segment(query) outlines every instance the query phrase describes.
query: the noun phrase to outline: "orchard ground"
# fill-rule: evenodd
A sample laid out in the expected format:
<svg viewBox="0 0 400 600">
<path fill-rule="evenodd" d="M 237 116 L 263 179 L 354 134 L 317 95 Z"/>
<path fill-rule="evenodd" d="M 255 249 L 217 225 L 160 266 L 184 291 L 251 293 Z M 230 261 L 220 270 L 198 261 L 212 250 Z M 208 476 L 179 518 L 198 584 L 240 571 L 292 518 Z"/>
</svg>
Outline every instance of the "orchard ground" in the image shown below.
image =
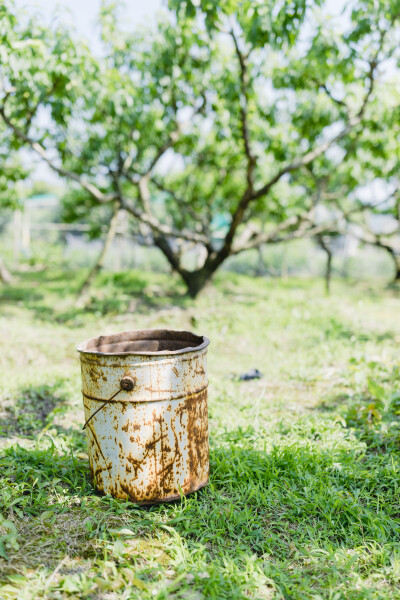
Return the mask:
<svg viewBox="0 0 400 600">
<path fill-rule="evenodd" d="M 377 599 L 400 598 L 400 293 L 377 282 L 358 284 L 334 283 L 332 296 L 326 297 L 321 281 L 260 279 L 224 273 L 195 301 L 183 297 L 178 283 L 167 276 L 136 272 L 99 275 L 87 308 L 76 308 L 74 294 L 79 285 L 76 274 L 54 271 L 40 274 L 24 274 L 10 287 L 2 287 L 0 305 L 1 365 L 0 484 L 0 597 L 4 599 L 193 599 Z M 209 390 L 211 479 L 208 487 L 176 503 L 144 508 L 95 494 L 89 476 L 85 434 L 81 430 L 83 419 L 77 342 L 100 333 L 147 327 L 163 327 L 194 330 L 209 337 Z M 265 375 L 259 380 L 240 382 L 237 375 L 256 367 Z"/>
</svg>

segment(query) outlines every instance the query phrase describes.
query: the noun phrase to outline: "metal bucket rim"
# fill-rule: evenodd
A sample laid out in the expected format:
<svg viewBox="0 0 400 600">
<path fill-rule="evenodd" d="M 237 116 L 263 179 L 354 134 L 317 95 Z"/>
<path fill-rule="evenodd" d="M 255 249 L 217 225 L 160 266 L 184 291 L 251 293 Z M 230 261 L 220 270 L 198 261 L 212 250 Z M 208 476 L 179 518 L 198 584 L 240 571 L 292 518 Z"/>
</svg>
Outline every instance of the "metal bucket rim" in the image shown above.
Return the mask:
<svg viewBox="0 0 400 600">
<path fill-rule="evenodd" d="M 204 336 L 199 336 L 188 331 L 182 330 L 152 329 L 142 329 L 138 330 L 127 330 L 120 332 L 93 337 L 80 343 L 76 348 L 79 353 L 84 354 L 102 356 L 149 356 L 178 355 L 196 352 L 203 350 L 210 344 L 210 340 Z M 107 338 L 124 334 L 158 334 L 160 335 L 165 334 L 188 335 L 203 341 L 195 346 L 188 346 L 177 350 L 139 351 L 129 351 L 125 352 L 121 351 L 115 352 L 102 352 L 92 349 L 86 349 L 88 344 L 102 338 Z"/>
</svg>

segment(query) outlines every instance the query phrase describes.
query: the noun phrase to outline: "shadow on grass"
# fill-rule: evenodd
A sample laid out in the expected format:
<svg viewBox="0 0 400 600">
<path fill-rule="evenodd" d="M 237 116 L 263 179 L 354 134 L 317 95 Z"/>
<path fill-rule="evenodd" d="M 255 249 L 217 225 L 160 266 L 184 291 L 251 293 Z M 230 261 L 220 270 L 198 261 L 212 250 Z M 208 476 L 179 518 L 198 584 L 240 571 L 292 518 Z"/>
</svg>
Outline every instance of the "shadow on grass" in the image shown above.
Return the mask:
<svg viewBox="0 0 400 600">
<path fill-rule="evenodd" d="M 277 447 L 269 452 L 229 444 L 215 447 L 211 452 L 211 476 L 209 486 L 179 502 L 146 508 L 137 506 L 128 502 L 96 497 L 89 478 L 88 462 L 73 455 L 82 448 L 82 435 L 76 431 L 71 453 L 57 451 L 53 443 L 46 449 L 7 448 L 2 459 L 2 489 L 4 510 L 11 506 L 33 517 L 50 508 L 58 514 L 84 504 L 87 517 L 89 504 L 93 511 L 107 511 L 111 514 L 126 513 L 131 527 L 144 531 L 155 527 L 160 517 L 190 544 L 203 544 L 211 556 L 234 556 L 239 550 L 262 556 L 270 553 L 278 560 L 287 560 L 293 546 L 301 553 L 311 546 L 329 550 L 362 546 L 365 539 L 381 544 L 400 542 L 397 470 L 388 467 L 387 457 L 372 454 L 361 456 L 359 451 L 331 450 L 303 446 Z M 11 497 L 3 496 L 7 489 L 12 490 Z"/>
<path fill-rule="evenodd" d="M 211 455 L 212 476 L 210 486 L 195 500 L 189 499 L 182 514 L 170 520 L 181 534 L 206 545 L 217 554 L 223 548 L 233 554 L 239 548 L 246 548 L 259 555 L 270 553 L 284 561 L 293 544 L 299 549 L 312 545 L 327 549 L 347 547 L 352 548 L 362 545 L 365 538 L 381 543 L 400 541 L 400 528 L 398 523 L 397 474 L 387 469 L 387 462 L 372 456 L 360 461 L 359 453 L 346 451 L 326 451 L 298 446 L 275 448 L 270 453 L 249 449 L 230 447 L 216 448 Z M 203 523 L 204 527 L 198 528 L 199 518 Z"/>
<path fill-rule="evenodd" d="M 373 569 L 388 568 L 399 539 L 397 476 L 380 457 L 361 457 L 354 452 L 293 446 L 265 451 L 216 441 L 216 446 L 211 452 L 211 477 L 209 486 L 177 502 L 158 506 L 142 508 L 127 502 L 96 496 L 89 480 L 87 461 L 77 457 L 75 448 L 70 452 L 57 450 L 54 444 L 41 449 L 8 448 L 1 457 L 0 492 L 3 513 L 14 524 L 15 532 L 0 536 L 10 560 L 0 559 L 0 579 L 25 565 L 32 568 L 42 565 L 51 570 L 67 557 L 77 559 L 78 569 L 89 571 L 92 563 L 83 563 L 97 558 L 121 560 L 112 554 L 118 528 L 129 528 L 130 535 L 119 548 L 131 547 L 128 562 L 150 557 L 155 548 L 145 540 L 163 533 L 165 525 L 194 557 L 201 547 L 208 574 L 200 573 L 196 584 L 205 598 L 247 598 L 234 587 L 236 575 L 247 561 L 261 568 L 281 597 L 297 599 L 326 596 L 327 587 L 348 589 L 349 577 L 357 576 L 358 588 L 349 595 L 339 596 L 359 600 L 369 597 L 360 583 Z M 217 595 L 213 592 L 216 580 L 226 593 Z M 171 559 L 164 551 L 163 559 L 167 565 Z M 70 573 L 68 565 L 59 572 Z M 168 553 L 168 541 L 163 541 Z M 236 560 L 237 573 L 232 567 Z M 306 592 L 311 585 L 313 594 Z"/>
<path fill-rule="evenodd" d="M 320 400 L 320 402 L 309 407 L 309 410 L 316 412 L 325 413 L 333 413 L 337 414 L 338 409 L 342 407 L 346 407 L 349 402 L 349 394 L 344 392 L 340 393 L 340 392 L 333 395 L 325 396 Z"/>
<path fill-rule="evenodd" d="M 43 293 L 37 290 L 32 290 L 32 287 L 28 285 L 24 286 L 16 284 L 19 287 L 13 287 L 10 285 L 1 287 L 0 303 L 4 304 L 9 303 L 21 302 L 25 304 L 28 298 L 28 302 L 35 302 L 43 298 Z"/>
<path fill-rule="evenodd" d="M 17 397 L 12 404 L 6 405 L 3 412 L 0 424 L 0 438 L 5 438 L 17 435 L 32 438 L 38 434 L 48 422 L 48 416 L 53 412 L 56 407 L 62 409 L 67 401 L 56 392 L 62 384 L 61 380 L 58 384 L 38 386 L 32 386 L 19 392 Z"/>
<path fill-rule="evenodd" d="M 129 530 L 138 540 L 147 538 L 155 529 L 154 520 L 147 517 L 149 510 L 140 510 L 132 503 L 96 495 L 90 479 L 88 460 L 79 456 L 84 434 L 80 431 L 73 432 L 59 428 L 59 432 L 67 432 L 70 442 L 74 440 L 74 449 L 69 451 L 57 449 L 52 435 L 43 436 L 40 448 L 24 448 L 18 445 L 6 448 L 0 456 L 1 471 L 0 480 L 0 505 L 2 514 L 7 517 L 9 525 L 4 528 L 0 527 L 0 579 L 14 572 L 21 572 L 21 566 L 32 567 L 44 566 L 53 569 L 64 557 L 83 559 L 108 556 L 107 540 L 115 540 L 119 529 L 129 524 Z"/>
<path fill-rule="evenodd" d="M 82 272 L 61 272 L 45 271 L 40 273 L 33 273 L 22 274 L 16 284 L 0 288 L 0 303 L 4 306 L 20 303 L 40 320 L 62 323 L 80 322 L 89 315 L 99 316 L 108 314 L 143 313 L 168 309 L 176 307 L 186 307 L 191 301 L 185 294 L 185 290 L 178 280 L 169 276 L 157 274 L 145 274 L 133 271 L 117 273 L 103 273 L 99 275 L 83 304 L 78 299 L 77 295 L 82 279 Z"/>
<path fill-rule="evenodd" d="M 324 316 L 320 324 L 320 327 L 326 338 L 350 341 L 356 341 L 360 343 L 371 341 L 378 343 L 388 340 L 393 341 L 396 336 L 395 332 L 389 330 L 378 333 L 372 330 L 357 329 L 332 316 L 328 317 Z"/>
</svg>

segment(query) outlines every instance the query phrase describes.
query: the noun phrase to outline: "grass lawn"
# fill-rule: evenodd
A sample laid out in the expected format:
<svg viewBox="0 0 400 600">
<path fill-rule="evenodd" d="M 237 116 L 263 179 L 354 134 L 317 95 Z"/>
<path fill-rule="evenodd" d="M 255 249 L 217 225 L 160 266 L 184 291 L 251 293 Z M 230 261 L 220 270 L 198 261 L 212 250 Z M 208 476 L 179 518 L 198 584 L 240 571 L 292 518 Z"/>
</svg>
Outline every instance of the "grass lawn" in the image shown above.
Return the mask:
<svg viewBox="0 0 400 600">
<path fill-rule="evenodd" d="M 181 600 L 222 599 L 400 599 L 400 294 L 379 284 L 335 285 L 332 296 L 325 297 L 321 281 L 276 281 L 224 274 L 196 302 L 182 297 L 180 288 L 170 277 L 137 273 L 100 275 L 87 308 L 74 307 L 74 293 L 79 284 L 76 274 L 56 272 L 22 275 L 12 287 L 0 289 L 0 507 L 0 599 L 166 599 Z M 89 476 L 80 387 L 80 369 L 75 344 L 100 333 L 147 327 L 187 328 L 209 336 L 210 486 L 176 503 L 144 508 L 95 494 Z M 264 374 L 263 379 L 241 383 L 237 374 L 256 367 Z"/>
</svg>

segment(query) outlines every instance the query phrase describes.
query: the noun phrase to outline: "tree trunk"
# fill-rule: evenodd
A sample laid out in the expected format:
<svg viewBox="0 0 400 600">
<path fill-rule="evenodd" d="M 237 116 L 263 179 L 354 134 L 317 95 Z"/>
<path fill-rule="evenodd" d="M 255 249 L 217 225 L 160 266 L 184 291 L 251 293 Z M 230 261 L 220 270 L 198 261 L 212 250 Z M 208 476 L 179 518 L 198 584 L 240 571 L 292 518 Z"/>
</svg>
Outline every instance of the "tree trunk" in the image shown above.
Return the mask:
<svg viewBox="0 0 400 600">
<path fill-rule="evenodd" d="M 327 243 L 323 236 L 318 236 L 317 240 L 320 247 L 326 254 L 327 258 L 325 270 L 325 289 L 327 294 L 330 294 L 330 290 L 332 267 L 332 262 L 333 254 L 331 249 Z"/>
<path fill-rule="evenodd" d="M 257 259 L 257 264 L 255 270 L 255 276 L 260 277 L 264 275 L 266 270 L 265 268 L 263 255 L 262 250 L 262 246 L 258 246 L 260 247 L 256 248 L 258 260 Z"/>
<path fill-rule="evenodd" d="M 154 238 L 154 244 L 161 250 L 168 261 L 173 271 L 178 273 L 186 285 L 188 295 L 194 299 L 210 280 L 220 263 L 211 263 L 207 260 L 202 267 L 193 271 L 189 271 L 181 267 L 180 262 L 179 254 L 173 250 L 167 238 L 160 236 Z"/>
<path fill-rule="evenodd" d="M 9 284 L 11 283 L 13 279 L 11 274 L 6 267 L 3 262 L 1 258 L 0 259 L 0 281 L 5 284 Z"/>
<path fill-rule="evenodd" d="M 400 260 L 396 262 L 396 271 L 395 275 L 394 282 L 399 282 L 400 280 Z"/>
<path fill-rule="evenodd" d="M 188 295 L 192 298 L 196 298 L 200 291 L 202 291 L 206 285 L 211 279 L 214 271 L 203 266 L 202 268 L 195 271 L 185 271 L 184 273 L 180 273 L 185 282 L 187 287 Z"/>
<path fill-rule="evenodd" d="M 392 258 L 393 258 L 395 269 L 395 273 L 394 277 L 393 282 L 396 283 L 400 282 L 400 256 L 393 252 Z"/>
<path fill-rule="evenodd" d="M 393 283 L 398 283 L 400 280 L 400 256 L 396 254 L 395 250 L 390 246 L 382 243 L 383 242 L 378 242 L 378 247 L 382 248 L 388 252 L 393 261 L 395 269 L 395 275 L 394 273 Z"/>
<path fill-rule="evenodd" d="M 115 237 L 118 223 L 119 207 L 115 211 L 111 220 L 109 228 L 107 232 L 106 237 L 104 241 L 103 247 L 95 263 L 89 273 L 87 277 L 82 284 L 79 290 L 78 294 L 78 298 L 84 297 L 87 293 L 99 271 L 104 267 L 105 260 L 108 252 Z"/>
</svg>

